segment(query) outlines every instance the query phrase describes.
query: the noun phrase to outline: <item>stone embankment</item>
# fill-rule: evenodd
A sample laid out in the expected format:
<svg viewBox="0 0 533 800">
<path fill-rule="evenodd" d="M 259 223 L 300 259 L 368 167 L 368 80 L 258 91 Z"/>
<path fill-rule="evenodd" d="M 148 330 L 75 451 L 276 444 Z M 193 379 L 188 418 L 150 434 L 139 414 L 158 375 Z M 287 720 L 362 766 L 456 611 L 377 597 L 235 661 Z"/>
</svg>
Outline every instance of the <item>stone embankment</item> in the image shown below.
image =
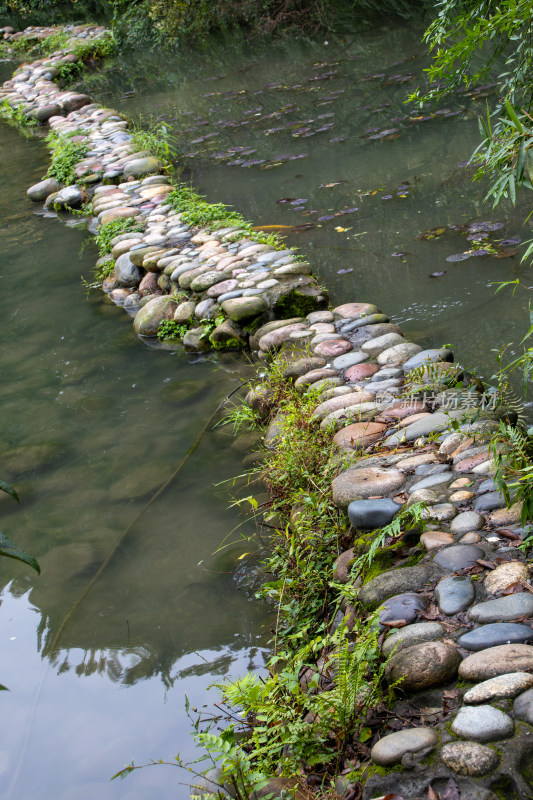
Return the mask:
<svg viewBox="0 0 533 800">
<path fill-rule="evenodd" d="M 405 798 L 433 798 L 454 780 L 463 799 L 532 798 L 533 718 L 533 594 L 528 563 L 518 546 L 524 537 L 518 506 L 508 509 L 493 479 L 494 463 L 487 445 L 499 411 L 496 395 L 479 393 L 446 349 L 425 350 L 405 339 L 400 328 L 369 303 L 347 303 L 329 311 L 324 292 L 292 249 L 283 250 L 242 237 L 238 226 L 213 232 L 187 226 L 167 198 L 174 187 L 151 152 L 132 152 L 132 134 L 125 119 L 82 95 L 60 90 L 54 82 L 60 62 L 74 58 L 68 47 L 20 68 L 2 88 L 0 98 L 39 122 L 86 145 L 84 156 L 75 167 L 77 182 L 64 188 L 49 178 L 31 189 L 28 196 L 50 208 L 76 208 L 91 202 L 90 229 L 94 231 L 117 219 L 132 218 L 139 228 L 117 236 L 111 243 L 112 272 L 102 283 L 111 300 L 132 314 L 137 334 L 154 337 L 164 319 L 186 325 L 184 346 L 198 351 L 213 346 L 248 346 L 266 361 L 279 350 L 288 361 L 284 376 L 301 392 L 320 391 L 312 419 L 331 434 L 331 448 L 353 454 L 353 464 L 336 476 L 331 487 L 333 501 L 350 518 L 352 541 L 331 567 L 333 580 L 349 585 L 355 551 L 350 545 L 360 533 L 386 526 L 402 508 L 423 501 L 426 526 L 394 567 L 352 587 L 357 602 L 345 608 L 340 617 L 378 611 L 389 683 L 400 682 L 389 723 L 374 737 L 362 767 L 364 800 L 395 794 Z M 67 28 L 74 42 L 105 33 L 98 27 Z M 281 421 L 276 417 L 265 435 L 266 448 L 275 448 Z M 247 398 L 257 408 L 268 400 L 259 386 Z M 337 790 L 353 798 L 353 787 L 338 781 Z"/>
<path fill-rule="evenodd" d="M 493 478 L 495 464 L 488 444 L 501 412 L 496 395 L 484 393 L 454 361 L 448 349 L 425 350 L 405 340 L 400 329 L 371 304 L 348 303 L 328 311 L 311 313 L 304 319 L 265 327 L 256 333 L 257 346 L 288 360 L 284 378 L 302 392 L 321 390 L 311 419 L 331 433 L 331 449 L 353 455 L 353 463 L 332 481 L 331 494 L 334 503 L 349 516 L 352 541 L 391 522 L 400 510 L 422 501 L 425 505 L 423 530 L 409 531 L 409 539 L 393 567 L 362 583 L 350 573 L 358 551 L 348 545 L 332 567 L 332 580 L 352 585 L 356 601 L 344 609 L 333 623 L 378 611 L 389 683 L 399 682 L 397 692 L 401 699 L 393 705 L 391 720 L 379 733 L 361 766 L 364 800 L 395 794 L 405 798 L 428 798 L 428 787 L 439 793 L 453 777 L 462 799 L 533 798 L 531 767 L 533 756 L 533 592 L 529 565 L 519 546 L 526 533 L 520 524 L 521 506 L 508 507 Z M 266 448 L 275 449 L 282 418 L 274 417 L 265 434 Z M 249 393 L 248 402 L 258 410 L 268 399 L 260 384 Z M 351 793 L 355 788 L 342 779 L 338 788 Z M 405 727 L 405 719 L 416 720 L 416 727 Z M 322 667 L 323 680 L 335 679 Z M 302 354 L 301 341 L 309 344 Z"/>
</svg>

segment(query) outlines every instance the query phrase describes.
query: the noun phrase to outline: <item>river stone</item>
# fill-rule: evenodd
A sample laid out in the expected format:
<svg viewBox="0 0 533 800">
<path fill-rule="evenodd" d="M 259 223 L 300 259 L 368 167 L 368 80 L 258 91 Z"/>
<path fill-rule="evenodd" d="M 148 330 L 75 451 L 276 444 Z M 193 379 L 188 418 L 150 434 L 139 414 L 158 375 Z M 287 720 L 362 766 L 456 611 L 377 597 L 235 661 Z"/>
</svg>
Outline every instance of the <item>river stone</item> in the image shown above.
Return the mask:
<svg viewBox="0 0 533 800">
<path fill-rule="evenodd" d="M 417 490 L 429 488 L 447 483 L 453 478 L 453 473 L 446 471 L 426 477 L 412 485 L 408 490 L 408 494 L 410 494 Z"/>
<path fill-rule="evenodd" d="M 231 319 L 236 322 L 251 319 L 261 315 L 267 310 L 267 303 L 261 296 L 253 296 L 251 297 L 243 297 L 227 300 L 222 303 L 222 308 L 224 312 Z"/>
<path fill-rule="evenodd" d="M 319 357 L 308 357 L 295 360 L 286 367 L 283 373 L 283 377 L 287 379 L 297 379 L 305 376 L 314 371 L 322 370 L 326 365 L 326 359 Z M 329 376 L 320 376 L 324 378 Z"/>
<path fill-rule="evenodd" d="M 513 711 L 516 718 L 526 722 L 531 725 L 533 725 L 533 689 L 529 689 L 515 699 L 513 706 Z"/>
<path fill-rule="evenodd" d="M 358 319 L 364 316 L 368 316 L 373 314 L 380 313 L 379 309 L 375 305 L 366 303 L 345 303 L 333 309 L 333 313 L 335 317 L 350 320 Z"/>
<path fill-rule="evenodd" d="M 443 625 L 438 622 L 418 622 L 404 627 L 391 633 L 384 641 L 382 647 L 382 653 L 386 659 L 394 651 L 398 652 L 407 647 L 441 638 L 446 635 L 446 631 Z"/>
<path fill-rule="evenodd" d="M 289 340 L 293 333 L 306 332 L 308 326 L 304 323 L 292 323 L 292 324 L 279 327 L 276 329 L 271 331 L 260 338 L 258 342 L 259 349 L 266 352 L 277 349 L 285 342 Z"/>
<path fill-rule="evenodd" d="M 380 417 L 384 420 L 394 421 L 403 419 L 418 413 L 424 413 L 428 411 L 427 407 L 423 402 L 413 401 L 401 401 L 385 409 L 381 412 Z M 437 459 L 435 454 L 431 454 L 433 462 L 437 460 Z"/>
<path fill-rule="evenodd" d="M 459 637 L 458 644 L 465 649 L 474 651 L 478 651 L 504 644 L 519 643 L 525 643 L 533 640 L 533 630 L 527 625 L 510 622 L 499 622 L 487 624 L 472 630 Z"/>
<path fill-rule="evenodd" d="M 421 346 L 408 342 L 398 344 L 383 351 L 377 356 L 377 363 L 381 365 L 401 363 L 406 361 L 414 355 L 422 350 Z"/>
<path fill-rule="evenodd" d="M 416 619 L 419 611 L 427 611 L 428 599 L 422 595 L 411 593 L 403 593 L 391 597 L 384 601 L 379 612 L 379 619 L 380 623 L 392 622 L 402 620 L 408 625 Z"/>
<path fill-rule="evenodd" d="M 455 645 L 441 641 L 433 641 L 419 644 L 408 647 L 392 656 L 386 667 L 386 676 L 389 683 L 394 683 L 401 679 L 400 688 L 404 691 L 419 691 L 447 683 L 456 676 L 461 657 Z"/>
<path fill-rule="evenodd" d="M 422 511 L 421 516 L 424 519 L 430 519 L 439 522 L 449 521 L 455 517 L 457 513 L 457 510 L 453 504 L 445 502 L 447 503 L 437 503 Z M 412 494 L 410 500 L 415 496 Z M 432 490 L 424 490 L 428 492 Z"/>
<path fill-rule="evenodd" d="M 521 617 L 533 617 L 533 595 L 526 592 L 513 594 L 474 605 L 468 612 L 469 618 L 478 623 L 490 623 L 500 621 L 511 621 Z"/>
<path fill-rule="evenodd" d="M 507 587 L 516 582 L 528 580 L 529 572 L 528 568 L 524 563 L 517 561 L 511 561 L 502 564 L 485 576 L 483 586 L 488 593 L 493 594 L 504 591 Z"/>
<path fill-rule="evenodd" d="M 361 350 L 370 356 L 374 357 L 378 355 L 382 352 L 387 349 L 406 342 L 403 336 L 396 333 L 390 333 L 371 339 L 361 345 Z"/>
<path fill-rule="evenodd" d="M 341 554 L 336 560 L 333 567 L 334 579 L 340 583 L 346 583 L 350 576 L 350 570 L 351 564 L 354 560 L 354 548 L 350 548 Z"/>
<path fill-rule="evenodd" d="M 533 675 L 523 672 L 517 672 L 494 677 L 476 685 L 467 691 L 464 696 L 464 702 L 468 704 L 473 704 L 489 702 L 493 700 L 501 699 L 514 698 L 518 695 L 533 687 Z"/>
<path fill-rule="evenodd" d="M 390 318 L 384 314 L 380 313 L 378 314 L 372 314 L 353 321 L 344 323 L 341 329 L 344 333 L 353 331 L 360 327 L 370 325 L 386 323 L 390 322 Z"/>
<path fill-rule="evenodd" d="M 472 531 L 481 529 L 485 523 L 485 518 L 477 512 L 473 511 L 467 511 L 459 514 L 455 517 L 450 526 L 451 531 L 456 535 L 460 535 Z"/>
<path fill-rule="evenodd" d="M 439 349 L 431 349 L 423 350 L 411 358 L 403 364 L 403 370 L 406 372 L 420 367 L 426 364 L 437 362 L 453 362 L 454 358 L 453 352 L 449 349 L 445 348 Z"/>
<path fill-rule="evenodd" d="M 213 344 L 233 349 L 246 347 L 247 340 L 238 326 L 230 320 L 224 320 L 211 332 L 210 339 Z"/>
<path fill-rule="evenodd" d="M 456 544 L 444 549 L 435 555 L 434 560 L 441 568 L 455 572 L 470 567 L 475 566 L 478 559 L 483 559 L 485 555 L 482 549 L 474 545 L 464 545 Z"/>
<path fill-rule="evenodd" d="M 401 431 L 393 434 L 386 439 L 385 444 L 391 446 L 403 443 L 405 441 L 412 441 L 421 437 L 424 437 L 447 430 L 450 426 L 454 418 L 463 412 L 451 412 L 447 413 L 441 412 L 435 412 L 428 416 L 408 426 Z"/>
<path fill-rule="evenodd" d="M 372 422 L 358 422 L 347 426 L 336 433 L 333 439 L 333 444 L 342 449 L 354 450 L 363 449 L 370 444 L 378 440 L 386 430 L 386 425 Z"/>
<path fill-rule="evenodd" d="M 455 464 L 454 467 L 455 472 L 460 473 L 466 473 L 471 472 L 481 465 L 488 461 L 489 458 L 488 451 L 480 454 L 462 459 Z"/>
<path fill-rule="evenodd" d="M 430 728 L 420 727 L 401 730 L 385 736 L 376 743 L 372 748 L 371 753 L 371 757 L 374 762 L 380 766 L 389 766 L 400 762 L 404 755 L 408 753 L 414 753 L 427 748 L 432 748 L 437 744 L 438 738 L 436 731 Z"/>
<path fill-rule="evenodd" d="M 513 504 L 510 508 L 503 508 L 492 512 L 488 517 L 488 521 L 495 526 L 500 527 L 502 526 L 513 525 L 520 521 L 522 512 L 522 502 L 518 502 Z"/>
<path fill-rule="evenodd" d="M 477 498 L 474 503 L 474 509 L 479 512 L 487 512 L 505 506 L 505 498 L 502 492 L 496 491 L 494 492 L 489 492 L 478 497 Z"/>
<path fill-rule="evenodd" d="M 335 358 L 351 351 L 353 348 L 351 343 L 343 339 L 330 339 L 320 342 L 314 349 L 314 353 L 318 356 L 323 356 L 327 358 Z"/>
<path fill-rule="evenodd" d="M 359 599 L 365 608 L 371 611 L 376 609 L 388 598 L 407 591 L 418 591 L 424 589 L 433 574 L 432 565 L 420 564 L 415 566 L 398 568 L 386 571 L 364 584 L 359 593 Z M 378 501 L 355 501 L 360 503 L 365 502 L 380 502 Z"/>
<path fill-rule="evenodd" d="M 514 734 L 514 721 L 502 711 L 489 705 L 479 705 L 477 706 L 463 706 L 452 723 L 451 729 L 456 735 L 482 742 L 497 741 L 508 738 Z"/>
<path fill-rule="evenodd" d="M 136 177 L 147 175 L 151 173 L 158 173 L 161 169 L 161 162 L 156 158 L 152 156 L 149 156 L 144 158 L 133 159 L 126 164 L 123 171 L 124 177 L 127 178 L 131 176 Z"/>
<path fill-rule="evenodd" d="M 145 336 L 156 336 L 160 323 L 164 320 L 168 320 L 172 319 L 177 306 L 176 302 L 168 296 L 160 296 L 151 300 L 138 311 L 133 321 L 133 325 L 135 333 Z"/>
<path fill-rule="evenodd" d="M 467 681 L 477 682 L 508 673 L 523 672 L 533 672 L 533 646 L 525 644 L 505 644 L 483 650 L 466 657 L 461 664 L 459 670 L 460 677 Z"/>
<path fill-rule="evenodd" d="M 368 354 L 358 351 L 354 352 L 350 352 L 339 356 L 333 360 L 332 365 L 335 370 L 344 370 L 360 364 L 368 359 Z"/>
<path fill-rule="evenodd" d="M 189 329 L 183 337 L 183 344 L 185 348 L 198 352 L 204 351 L 210 349 L 210 344 L 203 325 L 198 327 Z"/>
<path fill-rule="evenodd" d="M 498 765 L 499 759 L 497 752 L 491 748 L 475 742 L 449 742 L 442 747 L 440 754 L 442 760 L 444 764 L 455 772 L 464 776 L 478 777 L 493 772 Z"/>
<path fill-rule="evenodd" d="M 355 405 L 374 401 L 374 396 L 360 387 L 342 396 L 331 398 L 318 405 L 313 412 L 313 419 L 322 420 L 332 412 Z"/>
<path fill-rule="evenodd" d="M 217 284 L 223 282 L 224 276 L 221 272 L 213 271 L 207 271 L 196 277 L 191 281 L 190 289 L 194 292 L 204 292 Z"/>
<path fill-rule="evenodd" d="M 37 202 L 46 200 L 49 195 L 60 191 L 62 185 L 54 178 L 47 178 L 30 187 L 27 191 L 27 196 L 33 201 Z"/>
<path fill-rule="evenodd" d="M 303 375 L 295 380 L 295 387 L 298 391 L 302 392 L 306 390 L 314 384 L 325 379 L 334 379 L 338 381 L 338 373 L 334 370 L 327 368 L 322 368 L 320 369 L 315 369 Z"/>
<path fill-rule="evenodd" d="M 142 268 L 136 266 L 132 261 L 129 253 L 125 253 L 117 259 L 115 263 L 115 277 L 119 284 L 126 287 L 130 287 L 137 286 L 141 281 L 145 273 Z"/>
<path fill-rule="evenodd" d="M 39 106 L 30 112 L 29 116 L 33 118 L 39 122 L 46 122 L 52 117 L 56 116 L 60 114 L 60 107 L 56 104 L 48 104 Z"/>
<path fill-rule="evenodd" d="M 420 543 L 424 546 L 427 551 L 440 547 L 452 544 L 455 542 L 454 537 L 450 534 L 438 531 L 426 531 L 420 538 Z"/>
<path fill-rule="evenodd" d="M 396 464 L 396 468 L 404 470 L 409 470 L 425 464 L 434 464 L 437 460 L 437 455 L 433 452 L 426 452 L 415 456 L 410 456 L 406 458 L 401 458 Z"/>
<path fill-rule="evenodd" d="M 361 500 L 357 500 L 350 503 L 347 510 L 351 525 L 357 529 L 368 529 L 373 530 L 384 526 L 390 523 L 401 508 L 401 505 L 388 498 L 383 499 Z"/>
<path fill-rule="evenodd" d="M 435 596 L 441 613 L 451 616 L 463 611 L 471 605 L 475 598 L 475 591 L 473 583 L 470 577 L 466 576 L 448 576 L 441 580 L 437 585 L 435 589 Z"/>
<path fill-rule="evenodd" d="M 352 501 L 362 498 L 366 498 L 394 493 L 400 489 L 405 482 L 405 475 L 397 470 L 374 467 L 364 467 L 358 469 L 348 470 L 338 476 L 333 482 L 332 487 L 334 504 L 345 509 Z"/>
<path fill-rule="evenodd" d="M 82 192 L 78 186 L 68 186 L 63 188 L 58 192 L 54 201 L 54 207 L 79 209 L 83 202 L 83 196 Z"/>
<path fill-rule="evenodd" d="M 346 371 L 344 376 L 346 380 L 351 382 L 360 381 L 372 376 L 380 369 L 376 364 L 364 363 L 349 367 Z"/>
<path fill-rule="evenodd" d="M 118 219 L 137 217 L 140 213 L 138 208 L 133 206 L 121 206 L 119 207 L 110 209 L 103 212 L 99 217 L 99 225 L 103 226 Z"/>
</svg>

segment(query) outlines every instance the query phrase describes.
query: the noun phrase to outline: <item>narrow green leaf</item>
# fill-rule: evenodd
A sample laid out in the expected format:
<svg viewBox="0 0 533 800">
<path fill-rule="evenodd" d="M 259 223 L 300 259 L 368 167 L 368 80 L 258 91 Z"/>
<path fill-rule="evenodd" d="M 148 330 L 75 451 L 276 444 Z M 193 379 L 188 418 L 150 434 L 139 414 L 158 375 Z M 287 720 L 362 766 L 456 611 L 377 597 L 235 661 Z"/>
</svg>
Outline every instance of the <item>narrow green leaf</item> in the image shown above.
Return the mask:
<svg viewBox="0 0 533 800">
<path fill-rule="evenodd" d="M 19 497 L 15 489 L 11 485 L 4 481 L 0 479 L 0 490 L 8 494 L 14 498 L 19 504 L 20 502 Z"/>
<path fill-rule="evenodd" d="M 525 131 L 514 109 L 510 103 L 508 99 L 506 99 L 505 104 L 507 112 L 510 118 L 514 123 L 517 129 L 522 133 Z"/>
<path fill-rule="evenodd" d="M 0 532 L 0 556 L 11 558 L 25 563 L 34 569 L 40 574 L 40 567 L 36 559 L 27 553 L 3 534 Z"/>
</svg>

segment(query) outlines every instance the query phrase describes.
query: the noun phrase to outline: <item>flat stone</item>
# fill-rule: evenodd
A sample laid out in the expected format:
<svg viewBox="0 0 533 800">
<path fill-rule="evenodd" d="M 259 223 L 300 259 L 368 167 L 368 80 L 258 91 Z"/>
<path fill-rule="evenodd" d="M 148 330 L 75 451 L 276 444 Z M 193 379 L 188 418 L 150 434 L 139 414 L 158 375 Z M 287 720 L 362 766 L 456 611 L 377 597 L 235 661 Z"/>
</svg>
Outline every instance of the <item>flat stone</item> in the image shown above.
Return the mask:
<svg viewBox="0 0 533 800">
<path fill-rule="evenodd" d="M 411 358 L 402 365 L 405 372 L 415 369 L 423 365 L 440 361 L 445 362 L 453 362 L 453 352 L 446 348 L 432 349 L 423 350 Z"/>
<path fill-rule="evenodd" d="M 408 490 L 408 495 L 419 489 L 433 488 L 432 487 L 449 483 L 453 476 L 453 473 L 447 471 L 426 477 L 412 485 Z"/>
<path fill-rule="evenodd" d="M 319 357 L 307 357 L 295 360 L 286 367 L 283 373 L 284 378 L 291 379 L 297 379 L 311 372 L 320 370 L 326 366 L 326 359 Z"/>
<path fill-rule="evenodd" d="M 438 503 L 432 505 L 423 511 L 421 515 L 423 519 L 430 519 L 438 522 L 451 521 L 457 514 L 457 510 L 453 504 L 449 503 Z M 412 499 L 413 495 L 409 498 Z"/>
<path fill-rule="evenodd" d="M 408 470 L 416 468 L 420 465 L 435 463 L 437 460 L 437 455 L 433 452 L 425 452 L 427 453 L 422 453 L 416 456 L 409 456 L 398 461 L 396 465 L 398 469 Z"/>
<path fill-rule="evenodd" d="M 449 467 L 447 464 L 433 463 L 423 463 L 415 468 L 415 475 L 419 476 L 427 476 L 436 475 L 449 472 Z"/>
<path fill-rule="evenodd" d="M 375 364 L 366 363 L 364 364 L 358 364 L 354 366 L 350 366 L 346 371 L 344 376 L 347 381 L 354 382 L 363 380 L 374 375 L 380 368 Z"/>
<path fill-rule="evenodd" d="M 176 302 L 169 296 L 160 296 L 151 300 L 138 311 L 134 319 L 133 325 L 135 333 L 149 337 L 156 336 L 160 323 L 164 320 L 172 320 L 177 306 Z"/>
<path fill-rule="evenodd" d="M 438 622 L 421 622 L 410 624 L 391 633 L 384 641 L 382 647 L 382 654 L 387 658 L 394 651 L 398 652 L 407 647 L 441 638 L 446 635 L 446 629 Z"/>
<path fill-rule="evenodd" d="M 339 370 L 347 369 L 360 364 L 368 359 L 368 354 L 360 351 L 357 351 L 351 352 L 339 356 L 333 360 L 332 365 L 334 369 Z"/>
<path fill-rule="evenodd" d="M 333 313 L 337 318 L 346 319 L 358 319 L 364 316 L 368 316 L 373 314 L 380 313 L 378 308 L 375 305 L 367 303 L 345 303 L 333 309 Z"/>
<path fill-rule="evenodd" d="M 410 401 L 401 401 L 390 406 L 382 411 L 380 416 L 385 420 L 395 421 L 400 420 L 419 413 L 425 413 L 429 410 L 423 402 L 408 400 Z M 437 460 L 436 455 L 433 454 L 433 460 Z"/>
<path fill-rule="evenodd" d="M 481 529 L 485 523 L 485 518 L 477 512 L 472 511 L 468 511 L 459 514 L 456 516 L 450 526 L 451 531 L 455 534 L 459 535 L 471 531 Z"/>
<path fill-rule="evenodd" d="M 513 706 L 513 711 L 516 718 L 526 722 L 531 725 L 533 725 L 533 689 L 529 689 L 515 699 Z"/>
<path fill-rule="evenodd" d="M 258 342 L 259 349 L 266 352 L 278 349 L 282 344 L 290 339 L 292 334 L 294 333 L 307 331 L 307 326 L 303 323 L 294 323 L 283 326 L 279 326 L 275 329 L 270 331 L 261 337 Z M 221 306 L 224 307 L 224 301 Z"/>
<path fill-rule="evenodd" d="M 475 496 L 474 493 L 463 490 L 452 493 L 449 497 L 450 502 L 457 503 L 464 503 L 471 499 Z"/>
<path fill-rule="evenodd" d="M 526 592 L 513 594 L 474 605 L 468 612 L 468 617 L 476 622 L 485 624 L 500 621 L 511 621 L 521 617 L 533 617 L 533 594 Z"/>
<path fill-rule="evenodd" d="M 386 676 L 389 684 L 401 680 L 400 687 L 403 692 L 418 691 L 441 685 L 450 681 L 456 676 L 461 657 L 455 645 L 441 641 L 427 642 L 409 647 L 393 655 L 387 665 Z"/>
<path fill-rule="evenodd" d="M 521 518 L 522 508 L 522 503 L 519 502 L 512 505 L 509 509 L 503 508 L 492 512 L 488 517 L 488 521 L 494 525 L 499 527 L 508 525 L 512 525 L 519 522 Z"/>
<path fill-rule="evenodd" d="M 370 356 L 375 357 L 387 349 L 400 344 L 406 343 L 404 337 L 396 333 L 389 333 L 372 339 L 371 339 L 361 345 L 361 350 Z"/>
<path fill-rule="evenodd" d="M 489 702 L 498 699 L 514 698 L 523 692 L 533 687 L 533 675 L 523 672 L 517 672 L 494 677 L 476 685 L 467 691 L 464 696 L 464 702 L 468 704 L 475 704 Z"/>
<path fill-rule="evenodd" d="M 529 642 L 533 640 L 533 631 L 530 626 L 524 624 L 509 622 L 498 622 L 488 624 L 471 630 L 459 637 L 458 644 L 465 649 L 473 651 L 478 651 L 504 644 L 521 643 Z"/>
<path fill-rule="evenodd" d="M 423 349 L 419 346 L 409 342 L 398 344 L 383 351 L 377 356 L 377 363 L 381 365 L 389 364 L 402 363 L 407 361 L 414 355 L 418 353 Z"/>
<path fill-rule="evenodd" d="M 509 561 L 498 566 L 492 571 L 486 575 L 483 584 L 486 591 L 491 594 L 496 594 L 505 590 L 512 584 L 521 581 L 528 581 L 529 573 L 528 567 L 522 562 L 516 561 Z"/>
<path fill-rule="evenodd" d="M 474 501 L 474 509 L 479 512 L 487 512 L 505 506 L 505 498 L 502 492 L 497 491 L 495 492 L 489 492 L 481 495 Z"/>
<path fill-rule="evenodd" d="M 363 389 L 358 388 L 339 397 L 334 397 L 327 400 L 317 406 L 313 413 L 313 418 L 321 420 L 333 412 L 351 406 L 368 402 L 373 402 L 374 396 Z"/>
<path fill-rule="evenodd" d="M 454 470 L 459 473 L 466 473 L 470 472 L 475 468 L 481 464 L 488 460 L 488 452 L 484 452 L 475 456 L 469 457 L 464 458 L 454 465 Z"/>
<path fill-rule="evenodd" d="M 478 559 L 483 559 L 485 555 L 482 549 L 474 545 L 464 545 L 456 544 L 442 550 L 434 556 L 434 560 L 441 568 L 455 572 L 470 567 L 475 566 Z"/>
<path fill-rule="evenodd" d="M 149 156 L 144 158 L 134 159 L 128 162 L 125 166 L 123 172 L 126 179 L 131 176 L 138 177 L 161 171 L 161 164 L 158 159 L 152 156 Z"/>
<path fill-rule="evenodd" d="M 459 669 L 459 676 L 467 681 L 477 682 L 508 673 L 523 672 L 533 672 L 533 646 L 525 644 L 505 644 L 483 650 L 466 657 L 462 662 Z"/>
<path fill-rule="evenodd" d="M 441 750 L 440 755 L 444 764 L 455 772 L 464 776 L 477 777 L 488 774 L 494 771 L 498 765 L 499 759 L 497 752 L 491 748 L 475 742 L 451 742 L 444 745 Z"/>
<path fill-rule="evenodd" d="M 351 343 L 343 339 L 329 339 L 331 340 L 324 341 L 318 344 L 314 349 L 315 356 L 323 356 L 327 358 L 335 358 L 351 351 L 353 348 Z"/>
<path fill-rule="evenodd" d="M 438 736 L 436 732 L 430 728 L 420 727 L 416 728 L 405 729 L 385 736 L 374 745 L 371 751 L 371 757 L 374 762 L 380 766 L 389 766 L 400 762 L 404 755 L 408 753 L 415 753 L 427 748 L 432 748 L 437 744 Z"/>
<path fill-rule="evenodd" d="M 359 600 L 367 610 L 373 610 L 377 608 L 389 597 L 409 591 L 418 591 L 424 589 L 433 574 L 432 566 L 425 564 L 385 571 L 363 585 L 359 593 Z M 355 501 L 360 503 L 379 502 L 384 501 Z"/>
<path fill-rule="evenodd" d="M 470 577 L 466 576 L 447 576 L 438 583 L 435 589 L 435 596 L 441 613 L 448 615 L 454 615 L 463 611 L 471 605 L 475 598 L 475 591 L 473 583 Z"/>
<path fill-rule="evenodd" d="M 426 437 L 434 433 L 438 433 L 447 430 L 454 419 L 463 412 L 451 412 L 447 413 L 441 412 L 434 412 L 429 416 L 424 418 L 402 430 L 388 437 L 384 443 L 388 446 L 396 445 L 406 441 L 412 441 L 421 437 Z"/>
<path fill-rule="evenodd" d="M 440 547 L 446 546 L 454 543 L 454 537 L 450 534 L 444 532 L 434 531 L 426 531 L 420 538 L 420 543 L 424 546 L 427 551 Z"/>
<path fill-rule="evenodd" d="M 464 544 L 476 544 L 482 541 L 482 538 L 480 534 L 474 531 L 472 531 L 464 535 L 459 538 L 459 543 Z"/>
<path fill-rule="evenodd" d="M 408 625 L 416 619 L 419 611 L 423 611 L 427 610 L 428 602 L 427 598 L 422 595 L 413 593 L 404 593 L 390 597 L 384 601 L 379 612 L 379 619 L 380 623 L 399 621 L 403 621 Z"/>
<path fill-rule="evenodd" d="M 349 425 L 337 432 L 333 438 L 333 444 L 340 448 L 353 450 L 362 449 L 379 439 L 386 430 L 386 425 L 372 422 L 360 422 Z"/>
<path fill-rule="evenodd" d="M 30 199 L 35 202 L 44 201 L 49 195 L 60 191 L 62 185 L 54 178 L 46 178 L 28 189 L 26 193 L 29 198 Z M 376 371 L 378 369 L 376 365 Z"/>
<path fill-rule="evenodd" d="M 357 529 L 363 529 L 372 530 L 380 528 L 390 523 L 394 517 L 401 509 L 401 505 L 388 498 L 374 499 L 357 500 L 350 503 L 347 510 L 351 525 Z"/>
<path fill-rule="evenodd" d="M 333 498 L 334 503 L 341 508 L 345 508 L 356 499 L 372 497 L 394 493 L 402 487 L 406 480 L 404 474 L 394 469 L 385 469 L 377 467 L 367 467 L 353 470 L 347 470 L 334 479 L 332 486 Z"/>
<path fill-rule="evenodd" d="M 457 735 L 480 742 L 497 741 L 508 738 L 514 734 L 514 721 L 502 711 L 489 705 L 480 705 L 476 706 L 463 706 L 455 718 L 450 729 Z"/>
<path fill-rule="evenodd" d="M 259 316 L 267 310 L 267 303 L 262 297 L 256 296 L 250 297 L 243 297 L 227 300 L 222 303 L 222 308 L 229 318 L 236 322 L 243 320 L 251 319 Z"/>
</svg>

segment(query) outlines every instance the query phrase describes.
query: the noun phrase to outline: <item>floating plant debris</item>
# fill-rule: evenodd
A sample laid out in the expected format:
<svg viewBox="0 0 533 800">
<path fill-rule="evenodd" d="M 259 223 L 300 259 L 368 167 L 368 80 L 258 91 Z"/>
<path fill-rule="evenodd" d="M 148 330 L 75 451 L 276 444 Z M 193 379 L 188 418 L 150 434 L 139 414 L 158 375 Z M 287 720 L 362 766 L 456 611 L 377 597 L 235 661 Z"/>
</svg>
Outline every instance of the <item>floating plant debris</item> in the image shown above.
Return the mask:
<svg viewBox="0 0 533 800">
<path fill-rule="evenodd" d="M 430 274 L 429 277 L 433 278 L 440 277 L 448 273 L 447 272 L 446 270 L 440 270 L 442 271 L 437 271 Z"/>
<path fill-rule="evenodd" d="M 353 268 L 344 268 L 337 270 L 337 274 L 345 274 L 353 272 Z"/>
</svg>

